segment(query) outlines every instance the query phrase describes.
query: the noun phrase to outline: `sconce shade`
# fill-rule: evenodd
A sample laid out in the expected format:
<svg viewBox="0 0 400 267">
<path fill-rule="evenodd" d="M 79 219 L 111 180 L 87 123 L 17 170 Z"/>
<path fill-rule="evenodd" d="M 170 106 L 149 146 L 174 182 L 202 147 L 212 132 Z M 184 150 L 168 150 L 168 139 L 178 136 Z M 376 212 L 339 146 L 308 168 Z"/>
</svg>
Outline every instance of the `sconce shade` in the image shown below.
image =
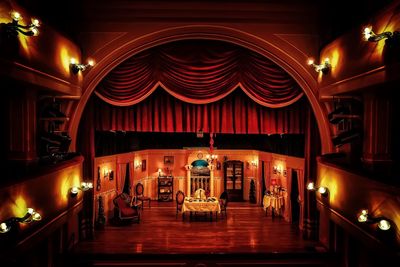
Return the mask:
<svg viewBox="0 0 400 267">
<path fill-rule="evenodd" d="M 366 222 L 368 217 L 368 210 L 362 210 L 360 215 L 358 217 L 358 221 L 361 222 Z"/>
<path fill-rule="evenodd" d="M 312 182 L 308 183 L 307 188 L 307 190 L 314 190 L 315 189 L 314 184 L 315 183 Z"/>
<path fill-rule="evenodd" d="M 5 233 L 9 232 L 9 231 L 11 228 L 10 224 L 8 222 L 4 222 L 0 224 L 0 233 Z"/>
<path fill-rule="evenodd" d="M 318 192 L 321 194 L 325 194 L 327 192 L 327 188 L 325 187 L 319 187 Z"/>
<path fill-rule="evenodd" d="M 381 219 L 378 224 L 379 229 L 383 230 L 385 231 L 390 229 L 391 227 L 391 225 L 389 221 L 384 219 Z"/>
</svg>

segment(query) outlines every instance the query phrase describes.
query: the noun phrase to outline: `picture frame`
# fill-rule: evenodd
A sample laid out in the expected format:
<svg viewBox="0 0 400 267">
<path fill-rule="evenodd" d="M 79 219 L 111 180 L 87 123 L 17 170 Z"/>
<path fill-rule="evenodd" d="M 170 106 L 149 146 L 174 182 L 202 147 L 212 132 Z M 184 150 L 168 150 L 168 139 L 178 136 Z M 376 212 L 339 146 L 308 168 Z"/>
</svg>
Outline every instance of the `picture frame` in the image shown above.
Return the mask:
<svg viewBox="0 0 400 267">
<path fill-rule="evenodd" d="M 164 156 L 164 163 L 165 165 L 169 165 L 174 163 L 174 156 Z"/>
<path fill-rule="evenodd" d="M 142 172 L 146 171 L 146 161 L 147 160 L 143 159 L 141 164 L 141 168 Z"/>
</svg>

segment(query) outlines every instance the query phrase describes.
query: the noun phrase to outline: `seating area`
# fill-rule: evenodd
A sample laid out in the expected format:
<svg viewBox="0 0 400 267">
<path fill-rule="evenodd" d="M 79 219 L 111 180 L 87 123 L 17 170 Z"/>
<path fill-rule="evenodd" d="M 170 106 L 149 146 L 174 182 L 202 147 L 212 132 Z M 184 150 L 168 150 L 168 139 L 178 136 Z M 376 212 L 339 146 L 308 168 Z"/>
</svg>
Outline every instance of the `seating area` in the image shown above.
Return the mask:
<svg viewBox="0 0 400 267">
<path fill-rule="evenodd" d="M 141 209 L 141 203 L 137 203 L 137 201 L 136 197 L 131 198 L 128 194 L 124 193 L 122 193 L 118 195 L 113 199 L 114 207 L 114 223 L 117 224 L 127 222 L 138 222 L 140 221 Z"/>
</svg>

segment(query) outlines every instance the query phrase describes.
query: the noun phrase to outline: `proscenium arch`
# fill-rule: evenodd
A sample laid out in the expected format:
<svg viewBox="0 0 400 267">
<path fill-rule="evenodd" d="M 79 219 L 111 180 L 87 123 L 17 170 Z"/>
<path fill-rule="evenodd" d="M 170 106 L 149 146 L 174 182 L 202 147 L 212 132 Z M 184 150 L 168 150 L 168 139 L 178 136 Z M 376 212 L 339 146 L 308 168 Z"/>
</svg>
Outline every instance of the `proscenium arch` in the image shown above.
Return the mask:
<svg viewBox="0 0 400 267">
<path fill-rule="evenodd" d="M 302 89 L 309 101 L 317 122 L 321 140 L 321 150 L 322 154 L 333 152 L 333 148 L 330 136 L 330 130 L 326 115 L 323 108 L 314 92 L 317 92 L 317 83 L 315 78 L 305 66 L 305 60 L 304 55 L 291 45 L 286 42 L 275 35 L 271 34 L 263 38 L 240 30 L 222 26 L 206 25 L 192 25 L 187 26 L 168 28 L 159 31 L 151 32 L 145 35 L 137 36 L 133 33 L 129 33 L 109 43 L 98 52 L 92 56 L 97 62 L 96 64 L 84 78 L 83 83 L 84 91 L 71 120 L 69 127 L 69 131 L 72 139 L 71 150 L 76 151 L 76 141 L 79 124 L 83 111 L 88 100 L 99 83 L 104 79 L 107 74 L 117 66 L 134 55 L 140 52 L 156 46 L 175 41 L 193 39 L 206 39 L 223 41 L 228 42 L 244 47 L 260 54 L 272 61 L 283 69 L 292 76 Z"/>
</svg>

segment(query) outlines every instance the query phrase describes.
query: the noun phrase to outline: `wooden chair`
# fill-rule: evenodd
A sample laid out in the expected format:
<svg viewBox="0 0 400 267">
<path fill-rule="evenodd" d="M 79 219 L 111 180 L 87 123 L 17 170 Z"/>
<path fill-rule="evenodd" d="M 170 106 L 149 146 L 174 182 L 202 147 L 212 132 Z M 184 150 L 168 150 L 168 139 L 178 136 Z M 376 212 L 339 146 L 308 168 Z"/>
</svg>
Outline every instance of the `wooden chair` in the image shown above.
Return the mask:
<svg viewBox="0 0 400 267">
<path fill-rule="evenodd" d="M 123 193 L 118 195 L 113 199 L 114 207 L 114 219 L 120 221 L 118 222 L 127 221 L 135 221 L 139 222 L 140 220 L 140 208 L 137 206 L 132 206 L 130 205 L 131 201 L 130 197 L 127 194 Z"/>
<path fill-rule="evenodd" d="M 222 217 L 222 213 L 225 212 L 225 216 L 227 217 L 227 213 L 228 199 L 228 194 L 225 190 L 223 193 L 222 192 L 219 198 L 219 202 L 221 210 L 221 215 Z"/>
<path fill-rule="evenodd" d="M 185 196 L 184 191 L 183 193 L 180 189 L 176 194 L 176 219 L 177 217 L 179 212 L 181 212 L 182 214 L 182 219 L 184 219 L 184 215 L 182 212 L 182 207 L 184 202 Z"/>
<path fill-rule="evenodd" d="M 138 183 L 135 188 L 135 192 L 137 200 L 141 202 L 142 206 L 143 209 L 144 207 L 144 201 L 148 201 L 149 208 L 150 208 L 150 204 L 151 200 L 150 197 L 144 196 L 144 186 L 140 183 Z"/>
</svg>

